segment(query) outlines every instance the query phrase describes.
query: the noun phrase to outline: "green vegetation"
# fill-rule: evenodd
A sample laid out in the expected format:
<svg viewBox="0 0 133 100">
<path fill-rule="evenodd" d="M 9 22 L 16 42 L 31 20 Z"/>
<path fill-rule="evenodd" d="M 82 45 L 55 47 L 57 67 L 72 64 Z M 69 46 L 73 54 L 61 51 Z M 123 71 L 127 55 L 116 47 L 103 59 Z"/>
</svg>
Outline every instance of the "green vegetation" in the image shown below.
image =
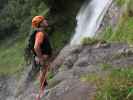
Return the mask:
<svg viewBox="0 0 133 100">
<path fill-rule="evenodd" d="M 113 34 L 111 38 L 115 40 L 117 40 L 122 41 L 120 40 L 127 41 L 129 43 L 133 43 L 133 29 L 132 31 L 133 27 L 133 17 L 128 17 L 125 21 L 123 20 L 118 27 L 117 31 Z M 122 24 L 123 24 L 123 25 L 122 26 Z"/>
<path fill-rule="evenodd" d="M 106 63 L 99 64 L 99 66 L 104 70 L 106 70 L 112 68 L 112 66 L 111 65 Z"/>
<path fill-rule="evenodd" d="M 0 37 L 6 38 L 10 38 L 6 35 L 10 36 L 17 33 L 24 34 L 22 33 L 28 32 L 29 27 L 30 23 L 32 17 L 38 14 L 39 14 L 46 9 L 47 9 L 47 7 L 44 2 L 45 2 L 45 0 L 41 1 L 43 0 L 6 0 L 7 2 L 6 1 L 5 6 L 1 7 L 0 12 L 1 13 L 0 20 Z M 0 0 L 0 3 L 4 2 L 5 0 Z"/>
<path fill-rule="evenodd" d="M 69 40 L 71 35 L 70 32 L 60 33 L 62 32 L 56 31 L 58 32 L 54 32 L 51 37 L 51 40 L 54 50 L 60 50 Z"/>
<path fill-rule="evenodd" d="M 91 37 L 86 37 L 82 39 L 81 44 L 84 45 L 93 45 L 98 43 L 103 44 L 107 42 L 103 39 L 89 38 Z"/>
<path fill-rule="evenodd" d="M 107 27 L 103 33 L 103 38 L 109 41 L 113 41 L 126 42 L 130 44 L 132 44 L 133 42 L 133 12 L 132 14 L 133 10 L 133 7 L 130 5 L 133 5 L 133 1 L 131 0 L 127 3 L 126 7 L 124 4 L 125 8 L 122 9 L 124 9 L 123 14 L 122 13 L 120 20 L 119 18 L 119 22 L 118 25 L 117 25 L 115 30 L 110 27 Z M 124 0 L 117 0 L 117 2 L 119 1 L 121 3 L 125 1 L 126 0 L 122 1 Z"/>
<path fill-rule="evenodd" d="M 22 39 L 16 40 L 15 43 L 11 44 L 7 44 L 6 42 L 1 46 L 0 53 L 0 74 L 12 74 L 17 72 L 18 71 L 23 68 L 24 61 L 23 56 L 24 41 L 25 41 L 23 37 Z"/>
<path fill-rule="evenodd" d="M 105 80 L 101 81 L 101 84 L 96 84 L 99 86 L 97 86 L 98 88 L 96 98 L 96 100 L 132 100 L 133 96 L 133 69 L 120 69 L 118 70 L 113 70 L 111 73 Z"/>
<path fill-rule="evenodd" d="M 2 38 L 0 41 L 0 74 L 12 74 L 17 72 L 23 69 L 24 63 L 24 50 L 28 34 L 29 34 L 29 31 L 31 31 L 31 21 L 33 16 L 38 15 L 45 15 L 46 18 L 49 11 L 49 9 L 47 6 L 47 0 L 5 0 L 0 0 L 0 14 L 1 12 L 0 21 L 0 37 Z M 71 36 L 72 31 L 72 27 L 73 23 L 71 20 L 65 22 L 66 24 L 66 26 L 64 24 L 64 29 L 66 29 L 62 31 L 58 30 L 55 31 L 51 34 L 50 35 L 52 46 L 54 50 L 54 52 L 58 52 L 69 40 Z M 68 23 L 70 28 L 67 31 L 66 28 L 67 25 Z M 4 20 L 3 18 L 4 16 Z"/>
<path fill-rule="evenodd" d="M 32 17 L 38 14 L 43 15 L 45 15 L 48 11 L 48 9 L 45 3 L 44 4 L 45 0 L 41 1 L 43 0 L 0 0 L 0 14 L 1 12 L 0 21 L 0 36 L 1 38 L 0 43 L 1 41 L 0 48 L 0 74 L 13 74 L 23 69 L 24 63 L 24 53 L 25 41 L 31 28 L 31 21 Z"/>
<path fill-rule="evenodd" d="M 98 40 L 94 38 L 86 37 L 87 38 L 83 38 L 81 41 L 82 44 L 85 45 L 92 45 L 98 42 Z"/>
<path fill-rule="evenodd" d="M 53 72 L 51 71 L 49 71 L 48 74 L 48 78 L 47 79 L 49 80 L 53 78 L 54 76 Z"/>
<path fill-rule="evenodd" d="M 104 78 L 102 75 L 94 74 L 89 75 L 85 76 L 82 77 L 81 80 L 91 82 L 97 86 L 97 90 L 95 100 L 132 100 L 133 96 L 133 69 L 131 68 L 123 68 L 121 69 L 112 69 L 110 73 L 111 74 L 105 75 L 104 74 Z"/>
<path fill-rule="evenodd" d="M 117 5 L 121 6 L 124 5 L 124 4 L 126 0 L 116 0 Z"/>
</svg>

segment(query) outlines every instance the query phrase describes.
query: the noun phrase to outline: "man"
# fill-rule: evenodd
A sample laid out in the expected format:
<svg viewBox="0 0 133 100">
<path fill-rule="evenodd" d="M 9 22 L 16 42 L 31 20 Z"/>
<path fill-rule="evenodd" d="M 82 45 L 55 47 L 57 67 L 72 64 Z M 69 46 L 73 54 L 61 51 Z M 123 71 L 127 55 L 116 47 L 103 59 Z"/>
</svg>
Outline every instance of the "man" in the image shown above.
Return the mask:
<svg viewBox="0 0 133 100">
<path fill-rule="evenodd" d="M 32 26 L 36 31 L 34 37 L 35 35 L 34 40 L 34 48 L 31 50 L 34 52 L 36 64 L 39 64 L 41 67 L 39 79 L 40 79 L 40 90 L 38 99 L 41 95 L 42 95 L 45 87 L 46 84 L 47 86 L 46 78 L 46 74 L 48 70 L 49 64 L 48 60 L 51 56 L 52 52 L 51 47 L 49 40 L 48 35 L 45 31 L 45 30 L 48 26 L 47 20 L 42 16 L 35 16 L 32 20 Z"/>
</svg>

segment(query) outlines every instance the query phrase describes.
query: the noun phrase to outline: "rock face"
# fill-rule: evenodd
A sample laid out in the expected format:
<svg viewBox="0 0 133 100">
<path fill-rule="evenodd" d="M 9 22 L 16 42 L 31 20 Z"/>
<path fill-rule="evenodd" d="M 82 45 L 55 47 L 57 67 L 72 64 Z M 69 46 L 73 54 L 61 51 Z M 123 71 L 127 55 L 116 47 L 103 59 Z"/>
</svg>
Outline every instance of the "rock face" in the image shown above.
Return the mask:
<svg viewBox="0 0 133 100">
<path fill-rule="evenodd" d="M 1 75 L 3 76 L 0 76 L 0 100 L 15 100 L 11 98 L 15 98 L 13 97 L 14 95 L 14 91 L 16 87 L 15 88 L 16 84 L 15 85 L 16 81 L 15 78 L 5 75 Z M 10 97 L 10 98 L 9 99 L 9 97 Z"/>
<path fill-rule="evenodd" d="M 80 79 L 82 75 L 87 75 L 92 73 L 96 73 L 101 74 L 105 76 L 104 72 L 104 68 L 108 65 L 110 66 L 109 69 L 114 68 L 129 67 L 133 66 L 133 48 L 128 46 L 127 44 L 119 43 L 107 44 L 105 45 L 97 43 L 93 45 L 77 46 L 66 46 L 60 53 L 55 60 L 51 65 L 53 69 L 54 75 L 54 77 L 48 81 L 49 84 L 46 91 L 47 91 L 46 95 L 41 99 L 44 100 L 90 100 L 94 100 L 94 98 L 96 90 L 96 86 L 93 84 L 84 82 Z M 6 81 L 2 81 L 2 76 L 0 79 L 0 99 L 3 100 L 33 100 L 34 98 L 35 97 L 31 94 L 34 93 L 38 93 L 38 88 L 36 88 L 34 84 L 30 84 L 18 97 L 15 97 L 13 93 L 15 89 L 10 87 L 15 87 L 16 82 L 11 78 L 7 79 L 9 80 L 3 79 Z"/>
<path fill-rule="evenodd" d="M 56 87 L 52 89 L 48 96 L 47 95 L 46 100 L 92 100 L 93 96 L 92 98 L 94 91 L 95 93 L 95 87 L 93 87 L 90 85 L 86 83 L 79 81 L 81 80 L 75 79 L 68 79 L 70 80 L 66 80 L 57 85 Z"/>
<path fill-rule="evenodd" d="M 101 22 L 101 27 L 99 28 L 98 33 L 100 33 L 104 31 L 105 29 L 110 27 L 111 28 L 115 30 L 116 27 L 119 21 L 119 19 L 122 13 L 122 9 L 119 7 L 117 5 L 115 1 L 113 1 L 113 2 L 110 6 L 104 18 L 102 24 Z"/>
<path fill-rule="evenodd" d="M 122 61 L 120 64 L 116 65 L 116 61 L 117 62 L 121 60 L 125 61 L 129 59 L 132 54 L 132 49 L 127 44 L 121 43 L 115 43 L 113 44 L 108 44 L 104 46 L 101 44 L 97 44 L 90 46 L 72 46 L 74 47 L 69 46 L 65 47 L 58 56 L 52 64 L 52 68 L 53 67 L 57 70 L 59 67 L 59 70 L 64 71 L 72 69 L 76 67 L 85 68 L 91 65 L 98 65 L 102 63 L 107 63 L 116 66 L 123 66 Z M 126 55 L 123 57 L 121 56 Z M 127 64 L 129 64 L 128 62 Z M 127 55 L 129 56 L 126 56 Z"/>
<path fill-rule="evenodd" d="M 87 84 L 81 81 L 80 78 L 83 75 L 87 75 L 91 73 L 98 73 L 103 74 L 103 69 L 104 65 L 111 65 L 110 69 L 111 68 L 114 68 L 129 67 L 133 65 L 133 48 L 130 48 L 127 44 L 119 43 L 115 43 L 113 44 L 107 44 L 109 45 L 104 47 L 102 44 L 97 46 L 97 43 L 96 45 L 88 46 L 76 46 L 74 47 L 68 46 L 63 49 L 59 55 L 55 60 L 53 63 L 53 67 L 56 68 L 55 75 L 49 82 L 49 94 L 43 98 L 47 99 L 45 100 L 67 100 L 65 99 L 74 100 L 74 99 L 81 100 L 94 100 L 92 99 L 95 94 L 96 89 L 95 85 L 89 84 Z"/>
</svg>

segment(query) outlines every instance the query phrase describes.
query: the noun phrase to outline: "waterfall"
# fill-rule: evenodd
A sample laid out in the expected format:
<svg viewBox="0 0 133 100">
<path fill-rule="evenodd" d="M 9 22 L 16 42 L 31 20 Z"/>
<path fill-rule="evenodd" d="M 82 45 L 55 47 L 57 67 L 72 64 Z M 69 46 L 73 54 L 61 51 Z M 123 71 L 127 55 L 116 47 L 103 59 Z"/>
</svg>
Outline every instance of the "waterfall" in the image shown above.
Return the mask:
<svg viewBox="0 0 133 100">
<path fill-rule="evenodd" d="M 79 44 L 80 44 L 81 40 L 85 37 L 94 37 L 96 32 L 98 29 L 101 23 L 103 18 L 104 18 L 104 16 L 108 9 L 110 4 L 111 4 L 112 0 L 91 0 L 90 2 L 88 1 L 85 2 L 81 8 L 76 18 L 77 20 L 77 25 L 75 33 L 72 39 L 70 44 L 72 45 Z"/>
</svg>

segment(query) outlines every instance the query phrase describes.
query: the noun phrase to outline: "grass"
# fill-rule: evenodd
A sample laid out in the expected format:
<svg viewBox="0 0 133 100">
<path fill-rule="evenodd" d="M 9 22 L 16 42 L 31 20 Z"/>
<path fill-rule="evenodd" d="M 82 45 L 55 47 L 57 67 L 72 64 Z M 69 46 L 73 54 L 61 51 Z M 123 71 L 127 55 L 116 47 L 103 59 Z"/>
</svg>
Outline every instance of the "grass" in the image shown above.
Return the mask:
<svg viewBox="0 0 133 100">
<path fill-rule="evenodd" d="M 48 78 L 47 79 L 49 80 L 53 78 L 54 77 L 54 73 L 51 71 L 49 71 L 48 74 Z"/>
<path fill-rule="evenodd" d="M 133 44 L 133 17 L 128 17 L 124 18 L 124 16 L 120 21 L 119 25 L 118 25 L 116 30 L 114 32 L 113 29 L 110 27 L 106 28 L 104 32 L 103 33 L 103 38 L 108 41 L 113 41 L 126 42 L 130 44 Z"/>
<path fill-rule="evenodd" d="M 96 84 L 97 88 L 96 97 L 95 95 L 95 100 L 132 100 L 133 96 L 133 69 L 131 68 L 122 68 L 120 69 L 114 69 L 110 71 L 111 73 L 107 75 L 104 76 L 104 77 L 97 74 L 93 74 L 85 76 L 84 75 L 81 79 L 84 81 L 88 81 L 94 83 L 92 84 Z"/>
<path fill-rule="evenodd" d="M 115 30 L 113 29 L 111 28 L 113 27 L 108 26 L 110 27 L 107 27 L 103 33 L 103 38 L 108 41 L 113 41 L 126 42 L 130 44 L 133 44 L 133 16 L 130 15 L 131 11 L 133 11 L 132 7 L 131 5 L 133 4 L 132 0 L 130 0 L 128 4 L 127 2 L 127 8 L 125 8 L 125 10 L 122 15 L 120 19 L 119 18 L 119 23 L 117 25 Z M 117 3 L 121 4 L 125 3 L 124 1 L 126 0 L 116 0 Z"/>
<path fill-rule="evenodd" d="M 102 44 L 107 43 L 104 39 L 100 39 L 94 38 L 86 37 L 82 39 L 81 44 L 84 45 L 94 45 L 98 43 Z"/>
<path fill-rule="evenodd" d="M 19 71 L 21 71 L 21 69 L 23 69 L 24 60 L 24 56 L 23 53 L 24 55 L 25 42 L 27 38 L 26 38 L 28 34 L 21 34 L 20 37 L 16 38 L 18 39 L 13 40 L 12 37 L 6 40 L 7 41 L 1 41 L 4 43 L 0 45 L 0 74 L 13 74 Z M 52 36 L 51 38 L 52 42 L 51 40 L 53 46 L 53 50 L 57 50 L 55 49 L 59 50 L 64 46 L 65 42 L 65 41 L 69 41 L 70 35 L 68 31 L 68 33 L 64 33 L 64 34 L 59 32 L 55 32 Z"/>
<path fill-rule="evenodd" d="M 15 73 L 21 69 L 24 67 L 22 67 L 24 62 L 23 55 L 24 41 L 26 41 L 22 38 L 17 40 L 16 40 L 14 44 L 13 42 L 11 46 L 10 44 L 7 48 L 7 44 L 5 41 L 4 45 L 1 46 L 0 53 L 0 74 L 10 74 L 8 75 Z"/>
<path fill-rule="evenodd" d="M 101 63 L 101 64 L 98 65 L 100 66 L 102 70 L 107 70 L 113 67 L 109 64 L 105 63 Z"/>
<path fill-rule="evenodd" d="M 86 37 L 82 39 L 81 43 L 84 45 L 92 45 L 97 43 L 99 41 L 97 39 L 88 37 Z"/>
<path fill-rule="evenodd" d="M 13 41 L 12 37 L 2 42 L 6 42 L 0 45 L 0 74 L 13 74 L 17 72 L 22 70 L 23 69 L 24 59 L 24 54 L 25 42 L 27 38 L 26 37 L 27 34 L 22 34 L 22 35 Z M 65 34 L 59 32 L 55 32 L 52 36 L 51 38 L 52 42 L 51 40 L 53 46 L 53 50 L 57 50 L 55 49 L 60 50 L 64 45 L 66 40 L 67 41 L 68 41 L 70 37 L 70 34 L 69 33 L 65 33 Z M 49 78 L 50 78 L 53 76 L 49 74 Z"/>
<path fill-rule="evenodd" d="M 22 71 L 22 70 L 24 66 L 24 55 L 25 41 L 27 41 L 27 37 L 29 32 L 27 31 L 30 30 L 31 30 L 30 24 L 31 22 L 30 17 L 26 19 L 22 24 L 19 30 L 19 33 L 21 33 L 21 34 L 17 34 L 17 36 L 13 36 L 8 38 L 8 39 L 2 41 L 2 44 L 0 46 L 0 75 L 3 74 L 7 74 L 11 75 L 16 73 Z M 49 10 L 50 9 L 45 9 L 47 10 L 43 10 L 42 14 L 41 12 L 40 15 L 46 15 Z"/>
<path fill-rule="evenodd" d="M 96 84 L 99 86 L 97 86 L 98 88 L 96 98 L 96 100 L 132 100 L 133 96 L 133 91 L 132 93 L 133 89 L 133 69 L 121 69 L 117 70 L 113 70 L 109 76 L 102 82 L 101 83 L 103 84 Z"/>
<path fill-rule="evenodd" d="M 115 2 L 116 2 L 118 6 L 122 6 L 125 2 L 125 0 L 115 0 Z"/>
<path fill-rule="evenodd" d="M 114 32 L 110 38 L 112 40 L 119 41 L 122 42 L 120 41 L 129 42 L 127 43 L 132 44 L 133 42 L 133 29 L 132 31 L 133 27 L 133 17 L 129 17 L 128 19 L 127 17 L 127 20 L 121 22 L 121 24 L 116 31 L 117 32 Z"/>
</svg>

